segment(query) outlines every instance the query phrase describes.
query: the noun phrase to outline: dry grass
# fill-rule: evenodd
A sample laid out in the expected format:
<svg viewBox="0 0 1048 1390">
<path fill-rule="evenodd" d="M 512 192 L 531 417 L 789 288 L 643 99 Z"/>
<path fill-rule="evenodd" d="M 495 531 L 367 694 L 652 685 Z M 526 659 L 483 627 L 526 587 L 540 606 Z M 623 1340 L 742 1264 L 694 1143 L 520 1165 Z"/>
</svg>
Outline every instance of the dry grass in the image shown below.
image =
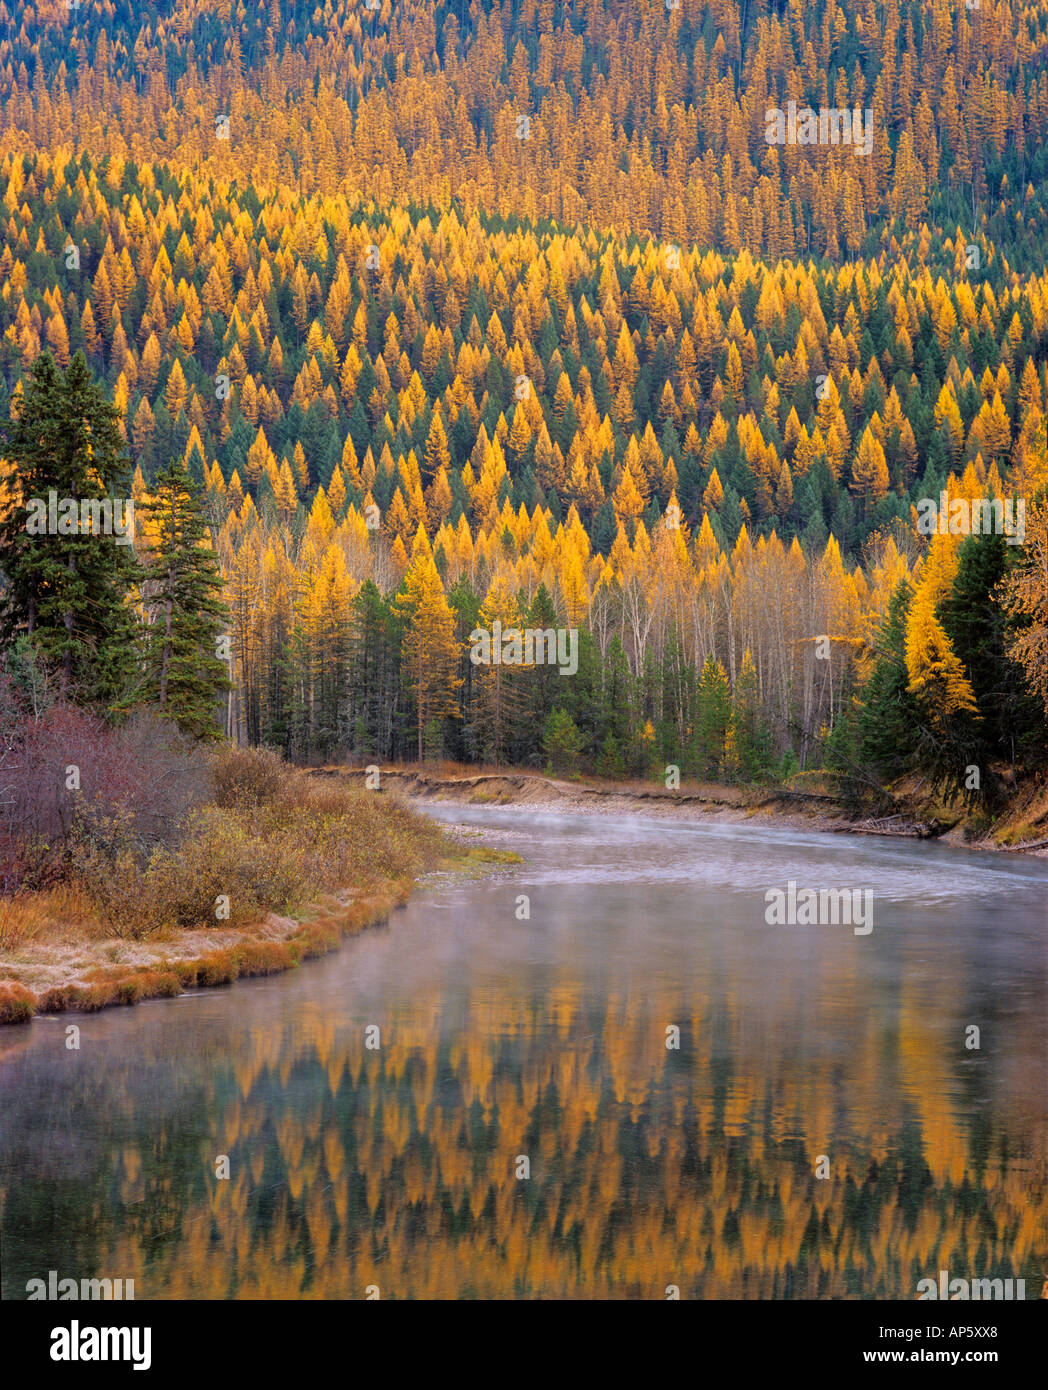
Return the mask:
<svg viewBox="0 0 1048 1390">
<path fill-rule="evenodd" d="M 26 895 L 13 898 L 0 899 L 0 952 L 4 952 L 16 950 L 39 934 L 44 924 L 36 904 Z"/>
<path fill-rule="evenodd" d="M 17 982 L 11 981 L 0 981 L 0 1024 L 27 1022 L 31 1019 L 35 1010 L 36 999 L 32 992 Z"/>
<path fill-rule="evenodd" d="M 96 820 L 87 831 L 74 832 L 67 858 L 71 868 L 63 883 L 0 902 L 0 979 L 0 1022 L 25 1020 L 35 1011 L 93 1010 L 289 969 L 338 945 L 344 936 L 383 919 L 406 898 L 417 875 L 462 853 L 447 842 L 440 827 L 392 798 L 309 776 L 269 754 L 225 749 L 214 759 L 214 802 L 188 816 L 178 847 L 155 845 L 145 854 L 124 819 Z M 228 915 L 216 913 L 216 900 L 228 901 Z"/>
<path fill-rule="evenodd" d="M 993 838 L 998 844 L 1010 848 L 1033 845 L 1041 846 L 1041 854 L 1048 848 L 1044 843 L 1048 838 L 1048 786 L 1031 780 L 1020 792 L 1013 797 L 1006 813 L 999 818 L 992 830 Z"/>
<path fill-rule="evenodd" d="M 9 898 L 0 898 L 0 955 L 16 953 L 28 945 L 60 935 L 68 935 L 70 926 L 88 932 L 99 931 L 94 904 L 83 882 L 67 882 L 43 891 L 21 893 Z"/>
<path fill-rule="evenodd" d="M 95 966 L 83 971 L 80 979 L 41 990 L 38 995 L 11 981 L 0 986 L 0 1021 L 22 1021 L 34 1012 L 57 1013 L 71 1010 L 92 1012 L 116 1005 L 134 1005 L 144 999 L 174 996 L 186 990 L 230 984 L 239 979 L 278 973 L 295 967 L 303 960 L 319 956 L 336 948 L 344 938 L 389 917 L 390 912 L 406 900 L 411 888 L 411 880 L 387 885 L 386 890 L 346 904 L 335 901 L 315 907 L 315 915 L 305 923 L 289 923 L 290 933 L 282 940 L 252 938 L 242 935 L 231 944 L 201 952 L 199 935 L 196 944 L 197 954 L 174 960 L 160 955 L 147 964 L 135 963 L 109 967 Z M 14 991 L 7 1019 L 4 1015 L 4 988 Z"/>
<path fill-rule="evenodd" d="M 215 758 L 215 802 L 189 816 L 183 841 L 176 847 L 157 846 L 144 862 L 118 821 L 95 831 L 77 854 L 78 880 L 90 899 L 97 928 L 107 936 L 138 941 L 170 930 L 244 926 L 272 912 L 287 913 L 318 896 L 350 885 L 359 888 L 416 874 L 436 863 L 442 848 L 441 829 L 413 812 L 367 790 L 315 779 L 266 752 L 225 749 Z"/>
</svg>

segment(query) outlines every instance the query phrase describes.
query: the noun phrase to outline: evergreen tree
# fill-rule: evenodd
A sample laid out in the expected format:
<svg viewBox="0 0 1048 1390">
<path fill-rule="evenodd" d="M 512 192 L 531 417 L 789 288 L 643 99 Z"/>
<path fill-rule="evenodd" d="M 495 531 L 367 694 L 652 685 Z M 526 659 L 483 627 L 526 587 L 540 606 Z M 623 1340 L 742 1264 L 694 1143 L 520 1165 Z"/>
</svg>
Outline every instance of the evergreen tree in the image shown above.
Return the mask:
<svg viewBox="0 0 1048 1390">
<path fill-rule="evenodd" d="M 721 663 L 711 655 L 704 662 L 698 684 L 694 745 L 697 770 L 702 777 L 719 778 L 723 773 L 726 738 L 731 715 L 731 694 L 727 673 Z"/>
<path fill-rule="evenodd" d="M 611 640 L 601 667 L 601 696 L 600 727 L 605 733 L 604 744 L 611 736 L 616 747 L 624 752 L 629 742 L 631 732 L 632 714 L 635 703 L 634 681 L 619 636 L 615 635 Z"/>
<path fill-rule="evenodd" d="M 1017 745 L 1030 721 L 1030 710 L 1020 672 L 1005 652 L 1007 617 L 995 594 L 1008 569 L 1008 545 L 1000 533 L 969 536 L 960 547 L 957 572 L 950 592 L 940 606 L 941 621 L 974 694 L 980 718 L 977 758 L 984 797 L 996 791 L 996 781 L 987 765 L 989 758 L 1005 758 L 1014 765 Z"/>
<path fill-rule="evenodd" d="M 567 677 L 561 675 L 556 667 L 544 666 L 535 669 L 549 672 L 554 702 L 568 713 L 581 738 L 580 751 L 588 756 L 596 754 L 602 732 L 603 702 L 601 692 L 601 663 L 599 650 L 593 635 L 584 628 L 580 628 L 578 635 L 578 668 L 574 675 Z"/>
<path fill-rule="evenodd" d="M 729 769 L 739 780 L 750 783 L 759 781 L 766 777 L 770 769 L 772 753 L 770 733 L 761 716 L 756 670 L 750 651 L 746 649 L 732 695 L 732 709 L 726 741 L 726 762 Z"/>
<path fill-rule="evenodd" d="M 551 712 L 544 731 L 543 746 L 551 769 L 555 772 L 563 772 L 575 770 L 583 747 L 583 737 L 567 710 L 559 708 Z"/>
<path fill-rule="evenodd" d="M 219 641 L 228 623 L 228 608 L 221 598 L 223 581 L 203 513 L 200 488 L 182 464 L 173 459 L 158 473 L 152 496 L 145 509 L 156 530 L 153 551 L 144 571 L 143 598 L 150 620 L 145 637 L 145 694 L 184 731 L 202 738 L 216 738 L 221 734 L 215 715 L 220 694 L 231 689 L 226 662 L 219 653 Z"/>
<path fill-rule="evenodd" d="M 518 757 L 521 762 L 541 765 L 543 732 L 551 712 L 565 682 L 555 665 L 541 663 L 522 672 L 524 691 L 517 727 L 518 731 Z M 540 630 L 556 629 L 558 621 L 555 606 L 545 586 L 540 583 L 527 613 L 527 627 Z"/>
<path fill-rule="evenodd" d="M 618 742 L 613 733 L 609 730 L 601 746 L 596 762 L 596 770 L 599 776 L 611 779 L 621 778 L 626 774 L 625 762 Z"/>
<path fill-rule="evenodd" d="M 912 767 L 916 756 L 918 713 L 916 702 L 908 688 L 909 682 L 905 653 L 906 633 L 913 588 L 904 580 L 892 596 L 886 617 L 877 635 L 876 648 L 877 655 L 871 674 L 859 696 L 858 743 L 860 757 L 882 775 L 890 777 L 900 775 Z"/>
<path fill-rule="evenodd" d="M 353 748 L 367 756 L 382 759 L 392 757 L 394 722 L 399 706 L 395 651 L 397 643 L 396 617 L 372 580 L 364 581 L 352 602 L 349 645 L 351 741 Z"/>
<path fill-rule="evenodd" d="M 496 657 L 505 655 L 496 649 L 493 624 L 498 621 L 502 638 L 515 630 L 522 635 L 527 617 L 521 612 L 516 598 L 505 579 L 496 579 L 479 610 L 477 628 L 490 634 L 490 663 L 475 665 L 473 672 L 473 708 L 470 734 L 473 751 L 482 759 L 491 757 L 497 769 L 504 760 L 522 707 L 524 693 L 522 677 L 525 669 L 522 663 L 510 664 Z"/>
<path fill-rule="evenodd" d="M 119 426 L 119 415 L 79 351 L 63 374 L 47 351 L 34 362 L 18 412 L 0 422 L 10 483 L 17 501 L 0 520 L 0 570 L 5 581 L 0 599 L 0 643 L 9 644 L 23 631 L 58 670 L 62 694 L 81 702 L 100 702 L 112 709 L 125 708 L 133 697 L 136 619 L 127 599 L 140 573 L 134 551 L 129 464 Z"/>
</svg>

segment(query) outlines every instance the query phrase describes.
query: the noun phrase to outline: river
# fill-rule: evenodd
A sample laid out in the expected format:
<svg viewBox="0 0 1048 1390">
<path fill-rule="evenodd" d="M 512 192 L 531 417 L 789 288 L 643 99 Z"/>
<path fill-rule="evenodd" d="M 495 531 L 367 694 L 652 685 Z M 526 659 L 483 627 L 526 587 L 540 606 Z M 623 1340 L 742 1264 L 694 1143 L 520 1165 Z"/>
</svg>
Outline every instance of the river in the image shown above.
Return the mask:
<svg viewBox="0 0 1048 1390">
<path fill-rule="evenodd" d="M 437 815 L 502 832 L 526 863 L 482 878 L 438 877 L 385 925 L 290 973 L 95 1015 L 67 1015 L 0 1032 L 0 1292 L 20 1299 L 36 1277 L 134 1279 L 135 1298 L 340 1298 L 915 1298 L 922 1277 L 1021 1278 L 1036 1298 L 1048 1266 L 1048 863 L 916 843 L 736 824 L 554 815 L 521 808 L 442 808 Z M 801 888 L 872 890 L 872 931 L 841 925 L 768 925 L 765 893 L 793 881 Z M 67 1046 L 69 1024 L 80 1028 L 79 1049 Z"/>
</svg>

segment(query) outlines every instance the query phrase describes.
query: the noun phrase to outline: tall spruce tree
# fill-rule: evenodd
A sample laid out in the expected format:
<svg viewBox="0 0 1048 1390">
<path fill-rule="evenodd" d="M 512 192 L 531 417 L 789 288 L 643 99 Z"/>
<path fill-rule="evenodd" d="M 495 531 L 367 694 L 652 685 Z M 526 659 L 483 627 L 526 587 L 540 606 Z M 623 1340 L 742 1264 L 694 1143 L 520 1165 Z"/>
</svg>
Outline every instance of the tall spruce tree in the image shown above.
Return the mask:
<svg viewBox="0 0 1048 1390">
<path fill-rule="evenodd" d="M 1004 576 L 1008 565 L 1007 542 L 1002 534 L 971 535 L 961 544 L 957 572 L 950 592 L 940 606 L 941 621 L 973 691 L 981 718 L 975 754 L 982 771 L 981 783 L 995 783 L 986 761 L 1004 756 L 1013 763 L 1018 712 L 1019 674 L 1005 654 L 1006 615 L 993 595 Z"/>
<path fill-rule="evenodd" d="M 144 507 L 154 529 L 152 553 L 144 571 L 143 597 L 150 619 L 145 638 L 146 695 L 184 731 L 201 738 L 219 738 L 218 705 L 220 695 L 231 688 L 226 663 L 219 654 L 219 640 L 228 623 L 228 609 L 221 599 L 222 580 L 204 517 L 199 486 L 181 463 L 172 459 L 157 475 L 151 499 Z"/>
<path fill-rule="evenodd" d="M 728 769 L 734 777 L 746 784 L 763 780 L 770 770 L 772 755 L 771 734 L 761 714 L 756 669 L 748 647 L 745 652 L 732 694 L 731 714 L 726 735 L 725 758 Z"/>
<path fill-rule="evenodd" d="M 538 663 L 524 673 L 525 697 L 519 721 L 518 757 L 520 761 L 541 766 L 543 761 L 542 740 L 547 721 L 565 683 L 555 665 Z M 558 619 L 555 607 L 546 586 L 540 582 L 527 613 L 527 626 L 540 630 L 557 629 Z"/>
<path fill-rule="evenodd" d="M 0 423 L 3 439 L 0 449 L 8 466 L 8 482 L 17 501 L 0 520 L 0 643 L 7 645 L 23 632 L 58 673 L 60 693 L 80 703 L 100 703 L 112 711 L 127 707 L 135 693 L 138 621 L 127 599 L 140 574 L 134 550 L 129 464 L 119 426 L 120 414 L 90 370 L 82 352 L 78 352 L 63 374 L 47 351 L 32 364 L 18 409 Z"/>
<path fill-rule="evenodd" d="M 526 616 L 522 611 L 516 594 L 505 579 L 496 577 L 479 611 L 477 628 L 489 634 L 490 662 L 476 666 L 473 673 L 473 703 L 470 740 L 474 751 L 482 759 L 492 759 L 496 768 L 506 762 L 515 727 L 522 711 L 525 692 L 525 671 L 522 660 L 515 663 L 507 662 L 502 649 L 502 640 L 493 625 L 498 621 L 501 634 L 511 633 L 520 634 L 526 625 Z"/>
<path fill-rule="evenodd" d="M 905 579 L 898 586 L 890 601 L 887 614 L 878 633 L 875 646 L 877 657 L 870 676 L 861 692 L 858 725 L 860 757 L 883 776 L 898 776 L 913 767 L 916 757 L 919 716 L 916 701 L 908 689 L 909 681 L 905 657 L 906 630 L 913 593 L 913 586 Z"/>
<path fill-rule="evenodd" d="M 356 753 L 386 760 L 393 755 L 395 722 L 400 706 L 397 649 L 399 642 L 397 617 L 372 580 L 366 579 L 352 602 L 348 659 L 350 671 L 349 698 L 353 748 Z"/>
</svg>

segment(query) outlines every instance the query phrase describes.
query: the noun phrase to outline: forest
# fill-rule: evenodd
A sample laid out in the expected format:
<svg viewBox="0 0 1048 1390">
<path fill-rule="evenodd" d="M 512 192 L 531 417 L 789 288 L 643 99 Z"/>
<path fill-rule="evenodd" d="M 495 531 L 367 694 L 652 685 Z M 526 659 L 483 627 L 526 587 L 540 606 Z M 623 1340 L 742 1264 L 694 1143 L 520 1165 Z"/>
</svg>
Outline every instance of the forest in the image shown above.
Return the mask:
<svg viewBox="0 0 1048 1390">
<path fill-rule="evenodd" d="M 175 5 L 172 14 L 110 2 L 70 16 L 33 3 L 5 19 L 0 47 L 0 372 L 5 390 L 3 620 L 9 679 L 122 717 L 139 704 L 157 705 L 192 733 L 272 746 L 301 761 L 441 758 L 623 776 L 761 782 L 819 770 L 875 790 L 911 770 L 988 809 L 1048 757 L 1048 278 L 1034 248 L 1044 241 L 1048 18 L 1042 7 L 907 5 L 563 4 Z M 33 461 L 33 420 L 71 377 L 114 405 L 104 494 L 135 500 L 135 553 L 78 534 L 62 553 L 103 553 L 107 602 L 123 636 L 102 642 L 84 598 L 40 607 L 33 589 L 51 581 L 17 534 L 28 502 L 59 482 Z M 794 99 L 874 111 L 872 153 L 766 143 L 764 111 Z M 514 628 L 578 632 L 578 668 L 472 662 L 471 633 Z M 922 508 L 937 502 L 1022 506 L 1023 537 L 922 528 Z M 72 461 L 59 495 L 94 496 L 100 472 L 88 457 Z"/>
</svg>

